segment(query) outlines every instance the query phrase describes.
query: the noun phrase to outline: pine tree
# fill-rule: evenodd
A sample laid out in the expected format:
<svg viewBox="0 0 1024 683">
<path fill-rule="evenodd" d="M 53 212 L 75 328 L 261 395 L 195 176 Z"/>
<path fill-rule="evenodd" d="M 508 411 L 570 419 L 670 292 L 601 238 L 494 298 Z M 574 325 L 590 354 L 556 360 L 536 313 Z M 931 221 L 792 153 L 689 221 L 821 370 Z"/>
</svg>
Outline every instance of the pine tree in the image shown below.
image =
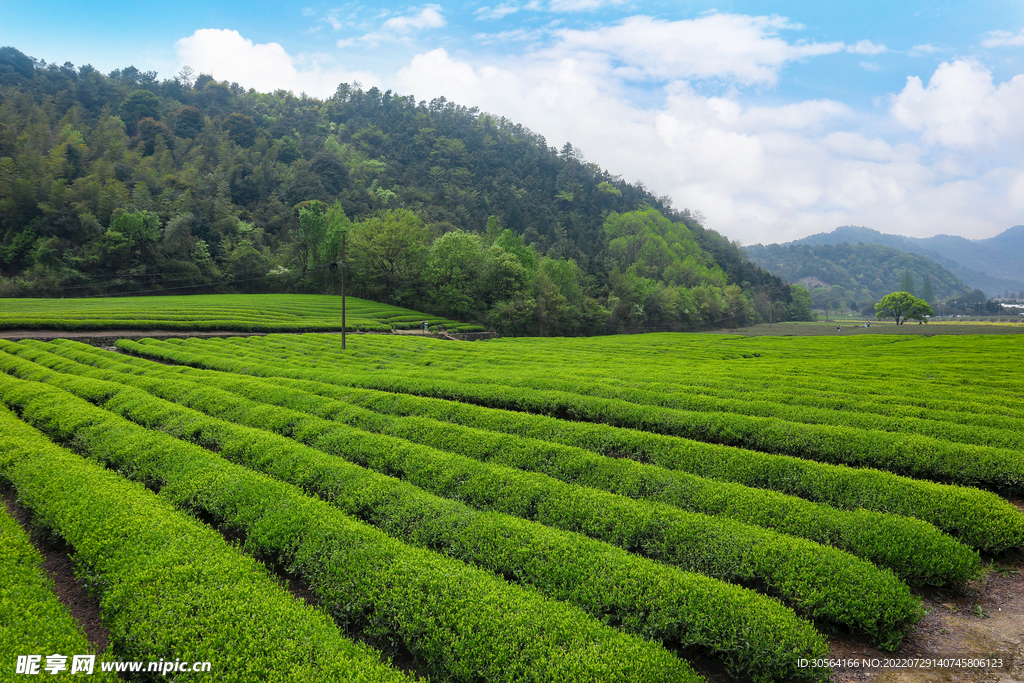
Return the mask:
<svg viewBox="0 0 1024 683">
<path fill-rule="evenodd" d="M 920 298 L 926 301 L 930 304 L 934 301 L 935 298 L 929 274 L 926 274 L 924 280 L 922 287 L 922 293 Z"/>
<path fill-rule="evenodd" d="M 905 269 L 903 274 L 899 291 L 907 292 L 912 295 L 915 295 L 913 278 L 908 269 Z"/>
</svg>

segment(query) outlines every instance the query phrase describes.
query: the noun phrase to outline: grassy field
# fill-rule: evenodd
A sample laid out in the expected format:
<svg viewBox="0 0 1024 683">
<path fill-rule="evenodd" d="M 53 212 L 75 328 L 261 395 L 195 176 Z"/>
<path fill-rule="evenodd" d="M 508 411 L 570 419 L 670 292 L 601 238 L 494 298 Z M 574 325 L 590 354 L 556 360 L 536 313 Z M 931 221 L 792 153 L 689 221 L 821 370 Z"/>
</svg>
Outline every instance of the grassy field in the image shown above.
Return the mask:
<svg viewBox="0 0 1024 683">
<path fill-rule="evenodd" d="M 871 334 L 787 336 L 660 334 L 571 339 L 511 338 L 469 343 L 414 337 L 361 335 L 343 352 L 335 334 L 121 341 L 115 353 L 68 340 L 0 342 L 0 481 L 51 535 L 64 539 L 98 595 L 111 645 L 104 658 L 212 660 L 215 680 L 404 680 L 412 674 L 445 681 L 824 681 L 829 667 L 804 666 L 847 644 L 850 651 L 900 654 L 933 619 L 937 596 L 952 606 L 997 567 L 1020 565 L 1024 516 L 1014 502 L 1024 496 L 1024 387 L 1017 371 L 1024 337 L 887 335 Z M 985 646 L 987 657 L 1017 645 L 1011 637 Z M 17 642 L 43 642 L 38 619 Z M 38 594 L 39 577 L 14 575 Z M 53 631 L 69 638 L 66 613 Z M 283 580 L 303 587 L 299 594 L 281 588 Z"/>
<path fill-rule="evenodd" d="M 285 294 L 258 294 L 254 295 L 209 295 L 66 299 L 0 299 L 0 330 L 137 330 L 282 332 L 341 331 L 341 298 L 333 296 Z M 432 329 L 442 328 L 458 332 L 482 331 L 484 328 L 398 307 L 346 296 L 346 326 L 348 330 L 381 332 L 417 328 L 426 320 Z"/>
</svg>

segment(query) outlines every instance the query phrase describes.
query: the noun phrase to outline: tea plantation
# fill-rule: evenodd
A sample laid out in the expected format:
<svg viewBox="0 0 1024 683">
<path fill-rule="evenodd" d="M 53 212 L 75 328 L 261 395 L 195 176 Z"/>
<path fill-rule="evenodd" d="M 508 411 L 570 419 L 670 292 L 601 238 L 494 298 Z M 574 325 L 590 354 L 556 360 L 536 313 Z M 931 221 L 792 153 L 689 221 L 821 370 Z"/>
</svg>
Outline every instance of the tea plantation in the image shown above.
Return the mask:
<svg viewBox="0 0 1024 683">
<path fill-rule="evenodd" d="M 892 652 L 923 617 L 922 590 L 959 590 L 984 571 L 985 562 L 1024 547 L 1024 516 L 1012 501 L 1024 496 L 1024 382 L 1016 371 L 1024 344 L 1019 336 L 752 337 L 668 334 L 566 339 L 510 338 L 470 343 L 418 337 L 359 335 L 343 350 L 336 334 L 269 335 L 260 337 L 120 340 L 114 352 L 68 340 L 0 342 L 0 484 L 32 519 L 30 527 L 65 542 L 80 577 L 97 597 L 110 644 L 99 660 L 207 660 L 211 674 L 182 674 L 179 680 L 456 681 L 699 681 L 708 664 L 737 681 L 825 681 L 829 669 L 798 664 L 828 656 L 828 638 L 840 634 Z M 88 648 L 75 621 L 57 599 L 20 524 L 0 515 L 1 614 L 32 614 L 3 624 L 2 668 L 14 672 L 16 655 Z M 185 315 L 167 298 L 134 319 L 207 324 L 246 316 L 246 330 L 317 329 L 328 314 L 316 310 L 300 321 L 269 304 L 256 319 L 230 301 Z M 400 314 L 368 301 L 363 318 L 393 325 Z M 75 321 L 125 329 L 83 305 Z M 44 315 L 27 307 L 10 327 L 29 328 Z"/>
</svg>

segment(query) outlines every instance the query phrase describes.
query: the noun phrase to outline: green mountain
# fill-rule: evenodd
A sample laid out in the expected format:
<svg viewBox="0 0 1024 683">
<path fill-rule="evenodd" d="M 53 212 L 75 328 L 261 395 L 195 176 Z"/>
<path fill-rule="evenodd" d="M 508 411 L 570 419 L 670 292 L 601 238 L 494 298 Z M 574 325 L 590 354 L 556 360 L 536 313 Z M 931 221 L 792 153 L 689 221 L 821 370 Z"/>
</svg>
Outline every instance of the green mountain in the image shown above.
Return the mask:
<svg viewBox="0 0 1024 683">
<path fill-rule="evenodd" d="M 796 242 L 782 245 L 755 245 L 744 249 L 753 262 L 787 281 L 804 285 L 810 291 L 815 308 L 823 308 L 827 300 L 831 309 L 859 311 L 866 310 L 888 293 L 905 289 L 903 279 L 905 273 L 909 274 L 915 295 L 922 296 L 926 275 L 933 291 L 932 302 L 950 299 L 968 294 L 971 288 L 940 265 L 922 256 L 891 247 L 874 244 L 828 244 L 812 246 Z"/>
<path fill-rule="evenodd" d="M 345 263 L 351 294 L 486 324 L 506 332 L 564 334 L 745 324 L 758 318 L 756 301 L 790 302 L 790 292 L 782 281 L 750 263 L 733 243 L 649 192 L 579 158 L 569 143 L 558 150 L 521 125 L 440 99 L 428 103 L 392 93 L 340 84 L 332 98 L 320 100 L 283 91 L 260 93 L 201 74 L 193 83 L 127 67 L 105 75 L 88 66 L 46 64 L 9 47 L 0 49 L 0 296 L 62 296 L 148 292 L 274 291 L 337 292 L 343 232 L 346 237 Z"/>
<path fill-rule="evenodd" d="M 820 233 L 798 240 L 793 243 L 812 245 L 850 243 L 878 244 L 893 247 L 924 256 L 943 266 L 973 289 L 983 289 L 991 298 L 1006 295 L 1016 296 L 1024 287 L 1024 225 L 1017 225 L 992 238 L 973 240 L 958 236 L 940 235 L 927 238 L 916 238 L 886 234 L 865 227 L 842 226 L 829 233 Z"/>
</svg>

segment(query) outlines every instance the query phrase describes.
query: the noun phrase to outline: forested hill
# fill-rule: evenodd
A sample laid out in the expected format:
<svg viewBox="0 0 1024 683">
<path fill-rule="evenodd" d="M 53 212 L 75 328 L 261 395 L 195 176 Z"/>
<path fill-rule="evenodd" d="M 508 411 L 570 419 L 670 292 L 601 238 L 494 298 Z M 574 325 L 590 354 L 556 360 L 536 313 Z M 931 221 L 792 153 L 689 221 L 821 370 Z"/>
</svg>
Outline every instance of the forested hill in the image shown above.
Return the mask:
<svg viewBox="0 0 1024 683">
<path fill-rule="evenodd" d="M 755 263 L 790 282 L 799 282 L 810 290 L 815 307 L 823 307 L 827 298 L 833 308 L 846 307 L 853 311 L 866 310 L 873 314 L 873 305 L 887 294 L 905 288 L 904 276 L 909 275 L 912 293 L 924 297 L 926 277 L 931 290 L 927 295 L 930 303 L 970 294 L 971 288 L 940 265 L 922 256 L 891 247 L 874 244 L 829 244 L 812 246 L 796 242 L 791 244 L 756 245 L 745 248 L 745 252 Z"/>
<path fill-rule="evenodd" d="M 732 242 L 645 190 L 586 162 L 568 143 L 559 150 L 520 125 L 439 99 L 428 103 L 391 93 L 341 84 L 332 98 L 321 100 L 282 91 L 264 94 L 205 75 L 160 79 L 131 67 L 105 75 L 88 66 L 45 64 L 9 47 L 0 49 L 0 287 L 1 296 L 69 296 L 143 292 L 280 291 L 335 292 L 341 233 L 345 232 L 351 293 L 484 323 L 506 332 L 568 334 L 647 329 L 689 329 L 702 324 L 740 325 L 757 318 L 756 305 L 789 301 L 789 287 L 749 262 Z"/>
</svg>

